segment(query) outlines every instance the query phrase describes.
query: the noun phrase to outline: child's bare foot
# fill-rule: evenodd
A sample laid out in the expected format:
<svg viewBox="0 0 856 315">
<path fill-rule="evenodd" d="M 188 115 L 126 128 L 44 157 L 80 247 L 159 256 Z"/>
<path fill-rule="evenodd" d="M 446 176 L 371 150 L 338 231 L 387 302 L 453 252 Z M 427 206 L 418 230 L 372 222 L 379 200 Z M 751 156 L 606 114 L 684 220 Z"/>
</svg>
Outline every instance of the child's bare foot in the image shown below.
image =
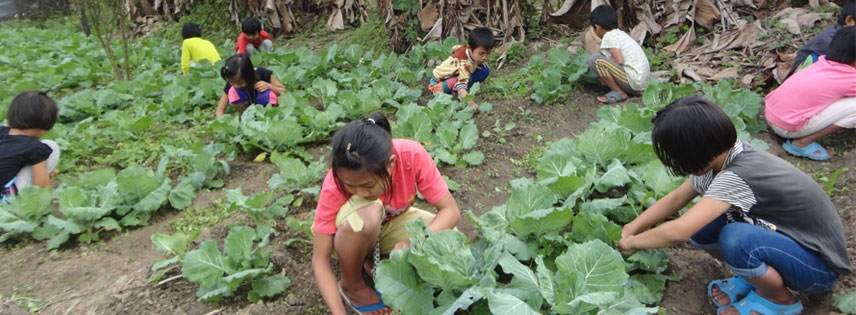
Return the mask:
<svg viewBox="0 0 856 315">
<path fill-rule="evenodd" d="M 727 305 L 731 304 L 730 297 L 720 289 L 718 285 L 714 285 L 712 289 L 711 290 L 711 294 L 713 298 L 718 304 L 723 305 Z M 737 298 L 738 300 L 743 297 L 742 296 L 738 296 Z M 725 285 L 728 282 L 724 282 Z"/>
</svg>

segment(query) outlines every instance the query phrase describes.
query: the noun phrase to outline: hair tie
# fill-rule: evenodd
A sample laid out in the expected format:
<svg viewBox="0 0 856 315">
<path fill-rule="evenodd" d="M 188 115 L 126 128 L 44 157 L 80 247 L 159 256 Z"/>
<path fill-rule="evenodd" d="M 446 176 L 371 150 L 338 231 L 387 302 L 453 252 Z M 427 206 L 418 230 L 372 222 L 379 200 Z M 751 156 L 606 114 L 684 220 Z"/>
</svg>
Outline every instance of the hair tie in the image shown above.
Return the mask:
<svg viewBox="0 0 856 315">
<path fill-rule="evenodd" d="M 376 124 L 376 121 L 372 118 L 366 118 L 366 121 L 370 122 L 372 124 Z"/>
<path fill-rule="evenodd" d="M 349 143 L 348 143 L 346 147 L 346 151 L 350 152 L 351 148 L 351 145 L 353 144 Z"/>
</svg>

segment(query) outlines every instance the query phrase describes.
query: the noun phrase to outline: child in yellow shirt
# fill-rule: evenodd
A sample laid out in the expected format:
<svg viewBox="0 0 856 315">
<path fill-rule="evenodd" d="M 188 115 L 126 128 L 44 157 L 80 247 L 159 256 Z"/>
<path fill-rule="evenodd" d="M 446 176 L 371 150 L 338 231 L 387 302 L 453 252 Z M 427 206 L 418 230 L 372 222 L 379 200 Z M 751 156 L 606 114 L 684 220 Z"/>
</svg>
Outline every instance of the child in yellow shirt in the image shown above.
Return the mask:
<svg viewBox="0 0 856 315">
<path fill-rule="evenodd" d="M 182 29 L 182 36 L 184 39 L 182 43 L 181 66 L 182 73 L 185 74 L 189 73 L 189 69 L 202 59 L 206 59 L 213 63 L 221 59 L 219 54 L 214 45 L 209 41 L 201 38 L 201 28 L 198 24 L 192 23 L 185 23 Z"/>
<path fill-rule="evenodd" d="M 433 70 L 433 75 L 428 86 L 429 90 L 434 94 L 442 92 L 448 94 L 456 93 L 461 97 L 468 95 L 468 90 L 475 83 L 482 82 L 490 75 L 490 68 L 486 63 L 496 43 L 493 32 L 489 27 L 478 27 L 471 31 L 468 38 L 468 45 L 458 45 L 453 48 L 451 56 Z M 471 100 L 468 104 L 477 109 L 479 104 Z"/>
</svg>

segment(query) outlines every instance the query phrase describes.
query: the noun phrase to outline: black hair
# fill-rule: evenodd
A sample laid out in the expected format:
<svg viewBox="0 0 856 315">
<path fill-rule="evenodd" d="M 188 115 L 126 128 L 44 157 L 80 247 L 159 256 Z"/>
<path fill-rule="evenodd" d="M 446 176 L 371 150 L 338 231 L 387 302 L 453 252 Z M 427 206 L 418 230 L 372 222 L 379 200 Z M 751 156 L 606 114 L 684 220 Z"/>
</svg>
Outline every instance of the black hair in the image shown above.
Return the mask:
<svg viewBox="0 0 856 315">
<path fill-rule="evenodd" d="M 244 80 L 246 84 L 245 88 L 250 98 L 250 103 L 254 104 L 256 100 L 255 82 L 259 81 L 250 57 L 240 54 L 235 54 L 226 60 L 220 72 L 222 78 L 228 82 L 233 77 L 238 76 Z"/>
<path fill-rule="evenodd" d="M 48 130 L 52 129 L 57 120 L 58 114 L 58 108 L 56 102 L 45 93 L 40 91 L 24 91 L 15 96 L 10 105 L 7 112 L 7 119 L 10 128 L 21 129 L 37 129 Z"/>
<path fill-rule="evenodd" d="M 471 49 L 475 49 L 481 47 L 487 50 L 490 50 L 494 48 L 496 44 L 495 38 L 492 30 L 487 27 L 482 26 L 474 29 L 469 33 L 468 40 L 468 44 Z"/>
<path fill-rule="evenodd" d="M 612 30 L 618 28 L 618 19 L 617 14 L 614 8 L 606 4 L 602 4 L 593 9 L 590 15 L 590 22 L 591 26 L 599 25 L 605 30 Z"/>
<path fill-rule="evenodd" d="M 338 172 L 343 169 L 358 171 L 366 171 L 380 178 L 388 191 L 392 192 L 392 174 L 388 171 L 388 167 L 392 153 L 392 139 L 391 128 L 388 120 L 381 112 L 375 111 L 366 118 L 350 122 L 335 133 L 332 139 L 331 166 L 333 178 L 343 195 L 350 195 L 340 178 Z"/>
<path fill-rule="evenodd" d="M 828 48 L 827 60 L 847 64 L 852 64 L 855 59 L 856 61 L 856 26 L 851 26 L 849 27 L 844 27 L 838 30 L 832 39 Z"/>
<path fill-rule="evenodd" d="M 253 17 L 249 17 L 245 19 L 244 19 L 242 23 L 241 30 L 243 33 L 248 34 L 256 34 L 260 32 L 261 30 L 261 24 L 259 20 L 257 18 Z"/>
<path fill-rule="evenodd" d="M 838 20 L 838 25 L 845 26 L 847 16 L 851 16 L 856 21 L 856 0 L 847 0 L 841 8 L 840 14 Z"/>
<path fill-rule="evenodd" d="M 662 163 L 674 174 L 682 176 L 699 173 L 708 167 L 716 157 L 731 149 L 737 140 L 737 133 L 732 121 L 722 109 L 705 98 L 697 96 L 686 96 L 675 101 L 660 110 L 652 120 L 654 127 L 652 134 L 652 147 Z"/>
<path fill-rule="evenodd" d="M 182 28 L 182 35 L 183 39 L 187 39 L 197 37 L 201 37 L 202 33 L 201 26 L 197 24 L 193 23 L 185 23 Z"/>
</svg>

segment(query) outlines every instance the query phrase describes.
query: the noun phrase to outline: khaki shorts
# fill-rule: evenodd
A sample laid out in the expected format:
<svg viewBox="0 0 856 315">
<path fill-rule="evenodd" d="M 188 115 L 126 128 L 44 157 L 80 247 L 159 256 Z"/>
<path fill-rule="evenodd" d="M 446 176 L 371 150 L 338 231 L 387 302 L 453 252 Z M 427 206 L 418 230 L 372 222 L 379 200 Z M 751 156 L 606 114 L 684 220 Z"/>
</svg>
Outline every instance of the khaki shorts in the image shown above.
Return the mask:
<svg viewBox="0 0 856 315">
<path fill-rule="evenodd" d="M 380 250 L 382 255 L 387 255 L 392 251 L 397 243 L 411 236 L 406 230 L 406 224 L 417 219 L 422 219 L 426 225 L 437 215 L 414 207 L 410 207 L 410 209 L 382 225 L 380 233 Z M 335 223 L 337 229 L 344 225 L 346 221 L 356 233 L 362 231 L 364 224 L 362 219 L 357 212 L 357 210 L 373 203 L 381 205 L 380 209 L 384 209 L 380 200 L 369 201 L 353 195 L 340 209 L 337 215 Z"/>
</svg>

